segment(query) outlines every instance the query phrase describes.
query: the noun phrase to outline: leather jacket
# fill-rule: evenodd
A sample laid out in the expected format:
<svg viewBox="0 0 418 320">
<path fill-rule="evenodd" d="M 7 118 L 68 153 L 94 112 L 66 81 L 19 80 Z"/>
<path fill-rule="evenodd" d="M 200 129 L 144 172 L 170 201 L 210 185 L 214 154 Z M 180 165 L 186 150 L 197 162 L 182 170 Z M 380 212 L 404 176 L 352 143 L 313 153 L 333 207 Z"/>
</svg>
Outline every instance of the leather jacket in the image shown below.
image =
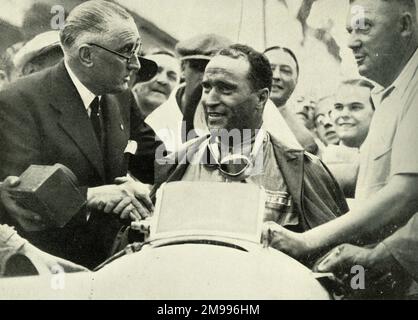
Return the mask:
<svg viewBox="0 0 418 320">
<path fill-rule="evenodd" d="M 281 144 L 271 135 L 271 140 L 276 158 L 286 184 L 293 199 L 295 207 L 299 216 L 300 225 L 297 231 L 305 231 L 332 220 L 348 211 L 349 209 L 343 193 L 338 184 L 328 169 L 319 158 L 300 149 L 290 149 Z M 155 195 L 158 188 L 165 182 L 180 181 L 182 178 L 189 164 L 186 159 L 192 159 L 193 154 L 198 151 L 200 144 L 208 137 L 200 137 L 185 144 L 183 148 L 165 158 L 167 164 L 155 164 L 155 184 L 151 194 L 152 199 L 155 200 Z"/>
</svg>

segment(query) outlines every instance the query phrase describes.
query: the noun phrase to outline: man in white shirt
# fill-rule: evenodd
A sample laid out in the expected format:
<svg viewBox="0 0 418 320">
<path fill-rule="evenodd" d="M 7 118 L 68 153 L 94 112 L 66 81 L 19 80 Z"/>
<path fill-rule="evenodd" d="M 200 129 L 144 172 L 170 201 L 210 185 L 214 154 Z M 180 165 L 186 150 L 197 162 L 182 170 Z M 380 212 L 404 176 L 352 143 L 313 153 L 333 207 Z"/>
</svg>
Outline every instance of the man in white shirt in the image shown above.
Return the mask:
<svg viewBox="0 0 418 320">
<path fill-rule="evenodd" d="M 416 278 L 417 260 L 416 220 L 415 214 L 418 210 L 418 136 L 416 132 L 416 120 L 418 116 L 418 50 L 418 27 L 415 1 L 351 0 L 351 6 L 359 6 L 363 9 L 361 18 L 348 14 L 347 29 L 350 34 L 349 47 L 353 50 L 359 69 L 360 74 L 378 83 L 384 89 L 376 89 L 372 94 L 376 110 L 370 126 L 369 134 L 362 147 L 359 174 L 356 192 L 356 198 L 364 201 L 344 216 L 302 234 L 291 233 L 278 226 L 268 226 L 274 235 L 272 245 L 295 256 L 302 256 L 332 246 L 347 242 L 366 241 L 366 236 L 371 237 L 368 242 L 379 242 L 412 218 L 408 225 L 371 249 L 358 247 L 346 244 L 337 247 L 317 268 L 321 271 L 348 269 L 357 264 L 370 269 L 389 272 L 396 270 L 401 266 Z"/>
</svg>

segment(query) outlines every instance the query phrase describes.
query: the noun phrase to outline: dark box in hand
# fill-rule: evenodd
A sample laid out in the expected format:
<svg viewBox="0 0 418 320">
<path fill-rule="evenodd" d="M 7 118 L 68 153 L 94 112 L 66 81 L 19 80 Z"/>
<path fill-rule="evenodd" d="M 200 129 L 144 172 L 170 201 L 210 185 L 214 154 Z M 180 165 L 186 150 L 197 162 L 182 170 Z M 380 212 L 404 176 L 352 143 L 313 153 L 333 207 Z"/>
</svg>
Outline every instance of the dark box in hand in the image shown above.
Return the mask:
<svg viewBox="0 0 418 320">
<path fill-rule="evenodd" d="M 31 165 L 27 170 L 22 173 L 20 177 L 21 183 L 16 187 L 8 190 L 19 206 L 35 212 L 40 215 L 49 227 L 57 227 L 62 228 L 79 212 L 86 202 L 86 198 L 81 193 L 77 186 L 77 179 L 70 169 L 60 164 L 52 166 Z"/>
</svg>

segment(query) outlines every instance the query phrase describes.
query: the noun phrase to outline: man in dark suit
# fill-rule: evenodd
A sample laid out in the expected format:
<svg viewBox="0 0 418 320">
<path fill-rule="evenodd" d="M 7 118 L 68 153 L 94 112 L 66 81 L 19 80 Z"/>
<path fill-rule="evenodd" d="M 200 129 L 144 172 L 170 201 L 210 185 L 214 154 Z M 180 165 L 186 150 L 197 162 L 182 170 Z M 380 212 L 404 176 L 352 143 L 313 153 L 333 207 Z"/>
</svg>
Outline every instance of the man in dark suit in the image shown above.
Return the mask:
<svg viewBox="0 0 418 320">
<path fill-rule="evenodd" d="M 92 214 L 79 213 L 64 229 L 50 229 L 42 220 L 40 213 L 34 213 L 19 207 L 6 192 L 2 192 L 3 210 L 7 218 L 25 237 L 45 251 L 90 267 L 95 266 L 106 258 L 112 245 L 113 239 L 120 227 L 119 220 L 107 213 L 113 212 L 119 217 L 137 220 L 148 215 L 152 205 L 148 196 L 148 189 L 140 183 L 122 179 L 125 183 L 114 183 L 117 177 L 126 176 L 128 167 L 128 153 L 133 154 L 146 170 L 147 160 L 154 160 L 153 144 L 155 140 L 151 129 L 145 125 L 139 115 L 136 103 L 128 83 L 133 72 L 150 71 L 154 63 L 138 57 L 141 41 L 137 28 L 132 17 L 122 8 L 109 1 L 86 1 L 72 10 L 60 35 L 61 44 L 64 52 L 64 61 L 53 67 L 19 80 L 0 94 L 0 179 L 19 175 L 31 164 L 50 165 L 61 163 L 73 171 L 87 198 L 87 205 Z M 15 178 L 7 178 L 4 184 L 8 187 L 16 186 L 20 182 Z M 150 147 L 142 153 L 144 145 Z"/>
</svg>

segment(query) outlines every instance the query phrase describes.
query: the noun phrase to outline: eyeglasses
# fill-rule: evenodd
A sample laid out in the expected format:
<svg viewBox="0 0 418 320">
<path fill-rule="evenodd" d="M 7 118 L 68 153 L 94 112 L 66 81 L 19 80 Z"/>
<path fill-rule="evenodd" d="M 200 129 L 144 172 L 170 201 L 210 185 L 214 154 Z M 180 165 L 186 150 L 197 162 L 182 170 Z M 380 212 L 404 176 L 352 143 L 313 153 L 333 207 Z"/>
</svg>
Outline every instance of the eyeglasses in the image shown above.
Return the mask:
<svg viewBox="0 0 418 320">
<path fill-rule="evenodd" d="M 106 51 L 116 55 L 122 58 L 126 59 L 128 65 L 134 62 L 136 58 L 137 59 L 138 59 L 138 55 L 141 50 L 142 45 L 139 39 L 136 44 L 134 46 L 130 54 L 128 55 L 123 54 L 119 52 L 112 50 L 101 45 L 94 43 L 86 43 L 89 45 L 98 47 Z"/>
</svg>

